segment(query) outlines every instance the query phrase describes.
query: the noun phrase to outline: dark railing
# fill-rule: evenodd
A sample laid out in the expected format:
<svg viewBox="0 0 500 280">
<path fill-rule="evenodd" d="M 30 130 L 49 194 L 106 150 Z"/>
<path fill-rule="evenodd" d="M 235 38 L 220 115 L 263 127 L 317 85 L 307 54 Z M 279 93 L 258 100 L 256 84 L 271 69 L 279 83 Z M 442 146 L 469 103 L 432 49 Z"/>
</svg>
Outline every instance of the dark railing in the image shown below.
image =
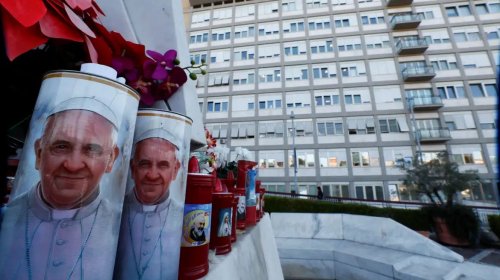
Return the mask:
<svg viewBox="0 0 500 280">
<path fill-rule="evenodd" d="M 431 66 L 420 66 L 418 67 L 407 67 L 402 70 L 403 76 L 405 78 L 409 76 L 422 75 L 435 75 L 435 72 L 433 67 Z"/>
<path fill-rule="evenodd" d="M 414 1 L 412 0 L 388 0 L 387 2 L 387 6 L 398 6 L 409 5 Z"/>
<path fill-rule="evenodd" d="M 409 39 L 401 38 L 396 44 L 396 48 L 399 53 L 402 50 L 400 49 L 419 48 L 427 48 L 428 46 L 427 42 L 423 39 Z"/>
<path fill-rule="evenodd" d="M 397 14 L 392 17 L 390 23 L 394 26 L 397 24 L 407 23 L 412 22 L 419 22 L 423 19 L 422 18 L 421 16 L 417 14 L 412 14 L 407 13 L 403 14 Z"/>
<path fill-rule="evenodd" d="M 418 135 L 420 138 L 420 140 L 433 140 L 446 139 L 450 139 L 451 137 L 449 129 L 445 128 L 440 128 L 442 129 L 421 129 L 417 131 Z"/>
<path fill-rule="evenodd" d="M 433 105 L 440 106 L 438 105 L 443 105 L 441 97 L 434 96 L 432 96 L 427 97 L 413 97 L 413 106 L 418 106 Z"/>
<path fill-rule="evenodd" d="M 328 201 L 334 203 L 343 203 L 362 204 L 382 208 L 386 207 L 402 209 L 419 209 L 424 206 L 430 206 L 433 204 L 427 203 L 408 201 L 396 201 L 378 200 L 362 199 L 342 197 L 338 197 L 324 196 L 322 201 Z M 478 216 L 482 224 L 489 226 L 487 215 L 500 215 L 500 207 L 478 206 L 468 206 L 474 209 Z M 311 195 L 295 194 L 279 192 L 266 191 L 266 195 L 270 195 L 274 196 L 295 198 L 300 199 L 319 200 L 315 195 Z"/>
</svg>

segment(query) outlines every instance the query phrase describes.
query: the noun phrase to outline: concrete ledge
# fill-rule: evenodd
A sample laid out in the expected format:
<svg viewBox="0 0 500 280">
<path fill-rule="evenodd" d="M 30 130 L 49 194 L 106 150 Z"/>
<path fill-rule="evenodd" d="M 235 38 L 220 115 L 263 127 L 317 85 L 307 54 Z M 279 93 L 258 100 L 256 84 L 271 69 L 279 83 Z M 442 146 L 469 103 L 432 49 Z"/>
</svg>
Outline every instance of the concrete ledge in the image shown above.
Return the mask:
<svg viewBox="0 0 500 280">
<path fill-rule="evenodd" d="M 229 254 L 223 255 L 217 255 L 211 250 L 209 254 L 209 263 L 210 269 L 207 275 L 204 279 L 222 280 L 245 279 L 251 280 L 258 279 L 283 279 L 283 274 L 270 220 L 267 213 L 256 226 L 248 227 L 244 233 L 238 235 L 238 239 L 233 245 L 232 250 Z"/>
<path fill-rule="evenodd" d="M 500 268 L 467 262 L 463 263 L 463 257 L 425 237 L 387 218 L 372 217 L 342 214 L 317 214 L 273 213 L 271 217 L 272 224 L 285 279 L 426 279 L 491 279 L 495 275 L 500 275 Z"/>
<path fill-rule="evenodd" d="M 344 214 L 325 214 L 303 213 L 273 213 L 271 218 L 275 236 L 281 238 L 333 239 L 347 240 L 368 245 L 374 245 L 379 247 L 417 254 L 450 261 L 463 262 L 463 257 L 443 246 L 390 219 L 386 218 Z"/>
</svg>

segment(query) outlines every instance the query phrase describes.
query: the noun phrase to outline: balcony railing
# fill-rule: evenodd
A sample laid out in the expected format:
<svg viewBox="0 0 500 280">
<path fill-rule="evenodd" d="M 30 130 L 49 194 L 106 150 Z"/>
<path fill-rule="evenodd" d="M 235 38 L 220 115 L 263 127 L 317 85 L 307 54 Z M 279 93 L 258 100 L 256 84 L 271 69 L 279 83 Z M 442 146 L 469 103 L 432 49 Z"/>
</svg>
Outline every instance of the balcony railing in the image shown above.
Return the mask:
<svg viewBox="0 0 500 280">
<path fill-rule="evenodd" d="M 413 97 L 412 105 L 413 105 L 414 110 L 430 110 L 437 109 L 443 106 L 442 98 L 440 97 L 434 96 L 430 96 L 428 97 Z"/>
<path fill-rule="evenodd" d="M 419 54 L 425 52 L 425 51 L 428 47 L 428 46 L 427 42 L 423 39 L 403 39 L 405 38 L 401 39 L 396 43 L 396 47 L 398 54 Z"/>
<path fill-rule="evenodd" d="M 218 2 L 216 1 L 218 0 L 189 0 L 189 1 L 192 7 L 193 6 L 205 4 L 209 4 Z"/>
<path fill-rule="evenodd" d="M 421 22 L 421 16 L 417 14 L 404 13 L 406 14 L 397 14 L 393 16 L 390 22 L 394 30 L 405 29 L 417 28 L 418 26 Z"/>
<path fill-rule="evenodd" d="M 431 66 L 425 66 L 411 67 L 412 66 L 402 69 L 402 74 L 404 81 L 408 82 L 419 81 L 427 81 L 432 79 L 436 75 L 433 67 Z"/>
<path fill-rule="evenodd" d="M 443 128 L 439 128 L 441 129 L 420 129 L 416 132 L 418 137 L 419 137 L 420 142 L 442 142 L 447 141 L 451 139 L 451 137 L 449 129 Z"/>
<path fill-rule="evenodd" d="M 398 6 L 411 5 L 413 1 L 414 0 L 388 0 L 387 2 L 387 6 L 390 7 Z"/>
</svg>

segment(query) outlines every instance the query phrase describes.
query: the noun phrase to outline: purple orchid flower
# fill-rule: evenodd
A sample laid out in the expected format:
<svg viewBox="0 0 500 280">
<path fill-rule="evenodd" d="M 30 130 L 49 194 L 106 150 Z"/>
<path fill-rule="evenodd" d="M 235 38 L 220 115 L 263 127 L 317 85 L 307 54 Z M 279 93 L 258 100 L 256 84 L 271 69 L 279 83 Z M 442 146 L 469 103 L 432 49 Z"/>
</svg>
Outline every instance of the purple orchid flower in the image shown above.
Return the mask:
<svg viewBox="0 0 500 280">
<path fill-rule="evenodd" d="M 133 61 L 131 58 L 123 57 L 116 57 L 112 59 L 111 66 L 117 71 L 119 75 L 125 77 L 128 82 L 134 82 L 138 80 L 139 78 L 139 73 L 138 69 L 136 69 Z"/>
<path fill-rule="evenodd" d="M 168 78 L 168 70 L 173 69 L 175 65 L 174 62 L 177 56 L 177 51 L 171 49 L 166 52 L 162 55 L 163 54 L 150 50 L 145 51 L 152 59 L 147 59 L 144 63 L 144 71 L 145 77 L 150 79 L 162 81 Z"/>
</svg>

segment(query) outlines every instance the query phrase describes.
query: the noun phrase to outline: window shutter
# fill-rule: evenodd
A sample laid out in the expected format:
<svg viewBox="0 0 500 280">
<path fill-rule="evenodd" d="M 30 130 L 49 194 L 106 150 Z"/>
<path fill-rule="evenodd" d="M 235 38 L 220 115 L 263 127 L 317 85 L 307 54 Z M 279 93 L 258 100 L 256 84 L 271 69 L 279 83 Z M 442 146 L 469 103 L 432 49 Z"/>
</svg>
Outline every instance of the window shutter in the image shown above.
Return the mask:
<svg viewBox="0 0 500 280">
<path fill-rule="evenodd" d="M 409 128 L 407 124 L 406 119 L 403 117 L 399 117 L 401 118 L 397 118 L 397 121 L 401 132 L 409 132 Z"/>
</svg>

